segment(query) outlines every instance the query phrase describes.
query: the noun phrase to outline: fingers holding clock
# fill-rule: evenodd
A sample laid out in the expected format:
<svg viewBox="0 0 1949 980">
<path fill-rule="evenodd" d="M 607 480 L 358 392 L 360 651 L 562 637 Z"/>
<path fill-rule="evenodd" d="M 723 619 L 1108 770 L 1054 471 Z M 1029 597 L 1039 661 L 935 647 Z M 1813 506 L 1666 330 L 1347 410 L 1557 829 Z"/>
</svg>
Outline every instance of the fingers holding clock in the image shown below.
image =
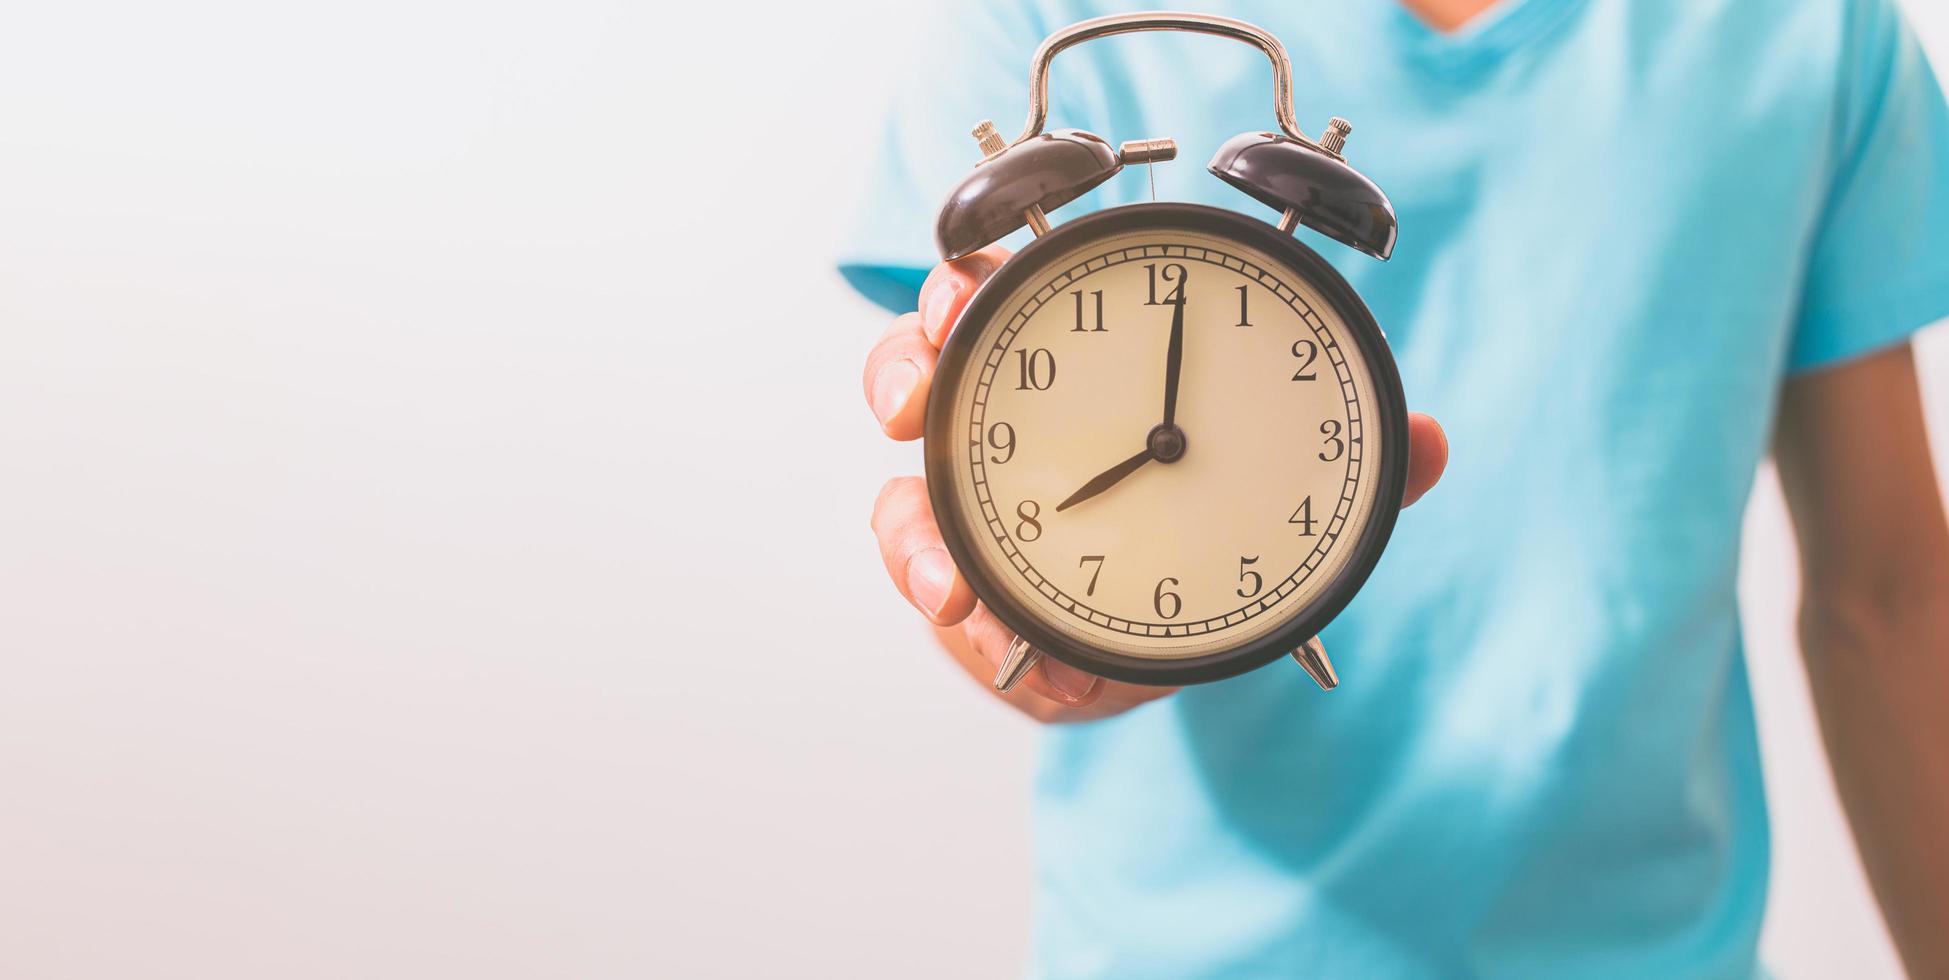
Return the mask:
<svg viewBox="0 0 1949 980">
<path fill-rule="evenodd" d="M 1436 485 L 1445 468 L 1449 449 L 1444 430 L 1434 418 L 1425 414 L 1410 412 L 1408 418 L 1410 448 L 1408 475 L 1402 503 L 1404 507 L 1412 504 Z"/>
<path fill-rule="evenodd" d="M 925 407 L 938 353 L 950 329 L 979 285 L 992 275 L 1009 253 L 993 246 L 956 261 L 936 266 L 922 285 L 918 312 L 898 316 L 868 355 L 862 381 L 867 401 L 888 437 L 908 442 L 923 435 Z"/>
<path fill-rule="evenodd" d="M 1101 678 L 1043 655 L 1015 688 L 1001 697 L 1042 721 L 1066 720 L 1064 713 L 1039 710 L 1036 699 L 1064 708 L 1073 709 L 1089 706 L 1101 696 L 1107 683 Z M 967 646 L 979 659 L 972 661 L 957 653 L 957 658 L 975 679 L 985 685 L 991 683 L 1015 634 L 984 606 L 977 605 L 961 627 Z M 956 652 L 950 640 L 950 652 Z"/>
<path fill-rule="evenodd" d="M 939 264 L 930 273 L 921 287 L 918 306 L 922 319 L 925 336 L 937 350 L 943 345 L 952 326 L 978 287 L 990 277 L 1011 254 L 1000 246 L 991 246 L 960 259 Z"/>
<path fill-rule="evenodd" d="M 1110 717 L 1176 692 L 1179 688 L 1132 684 L 1105 679 L 1046 656 L 1008 693 L 996 695 L 1039 722 L 1062 723 L 1089 721 Z M 991 683 L 1014 634 L 979 603 L 960 628 L 936 630 L 941 644 L 975 682 L 992 691 Z"/>
<path fill-rule="evenodd" d="M 929 502 L 924 481 L 917 477 L 900 477 L 886 483 L 875 502 L 871 522 L 887 572 L 902 595 L 936 625 L 951 626 L 964 620 L 975 607 L 975 595 L 966 580 L 960 575 L 944 545 Z"/>
<path fill-rule="evenodd" d="M 1013 633 L 977 602 L 971 588 L 955 567 L 943 543 L 931 509 L 923 479 L 904 476 L 887 482 L 876 500 L 871 521 L 887 572 L 902 595 L 941 630 L 943 643 L 973 678 L 988 685 L 1002 662 Z M 1119 692 L 1112 700 L 1120 710 L 1168 691 L 1143 687 L 1135 695 L 1094 675 L 1045 657 L 1005 700 L 1043 721 L 1083 720 L 1067 711 L 1092 705 L 1107 689 Z"/>
<path fill-rule="evenodd" d="M 1015 634 L 979 603 L 944 548 L 921 478 L 903 477 L 887 482 L 874 506 L 872 526 L 880 544 L 883 561 L 899 592 L 937 626 L 943 644 L 971 677 L 985 686 L 991 683 Z M 1124 684 L 1109 681 L 1045 656 L 1013 690 L 1002 697 L 1018 709 L 1043 722 L 1080 721 L 1109 716 L 1170 693 L 1173 689 Z"/>
<path fill-rule="evenodd" d="M 922 331 L 920 313 L 908 313 L 897 318 L 868 355 L 863 377 L 866 399 L 887 436 L 899 441 L 909 441 L 920 437 L 924 431 L 925 408 L 939 348 L 927 340 Z"/>
</svg>

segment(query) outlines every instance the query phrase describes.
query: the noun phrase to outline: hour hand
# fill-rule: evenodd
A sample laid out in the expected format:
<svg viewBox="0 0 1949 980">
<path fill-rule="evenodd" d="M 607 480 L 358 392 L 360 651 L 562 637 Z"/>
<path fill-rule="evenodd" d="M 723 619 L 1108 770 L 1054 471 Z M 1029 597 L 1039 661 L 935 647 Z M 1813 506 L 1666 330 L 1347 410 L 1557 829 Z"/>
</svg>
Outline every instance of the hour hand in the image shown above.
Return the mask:
<svg viewBox="0 0 1949 980">
<path fill-rule="evenodd" d="M 1095 477 L 1054 508 L 1059 512 L 1105 491 L 1154 458 L 1152 450 L 1148 447 Z"/>
</svg>

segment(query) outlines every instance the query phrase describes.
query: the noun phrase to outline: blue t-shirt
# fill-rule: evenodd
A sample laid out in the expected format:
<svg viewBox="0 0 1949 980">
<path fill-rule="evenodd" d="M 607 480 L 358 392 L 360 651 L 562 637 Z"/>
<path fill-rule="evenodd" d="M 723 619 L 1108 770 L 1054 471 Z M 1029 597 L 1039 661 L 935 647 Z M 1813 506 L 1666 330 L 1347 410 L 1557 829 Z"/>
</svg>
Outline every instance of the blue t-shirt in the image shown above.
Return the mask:
<svg viewBox="0 0 1949 980">
<path fill-rule="evenodd" d="M 1345 683 L 1326 695 L 1290 662 L 1182 692 L 1108 721 L 1047 729 L 1036 792 L 1037 881 L 1034 973 L 1051 977 L 1751 977 L 1769 867 L 1767 823 L 1734 594 L 1742 511 L 1768 442 L 1782 380 L 1895 343 L 1949 310 L 1949 124 L 1940 89 L 1891 0 L 1509 0 L 1455 36 L 1433 33 L 1395 3 L 1260 1 L 1219 6 L 1278 35 L 1291 51 L 1301 125 L 1316 134 L 1331 114 L 1354 122 L 1347 157 L 1392 196 L 1401 229 L 1393 260 L 1382 263 L 1303 231 L 1367 301 L 1392 342 L 1410 405 L 1445 424 L 1453 454 L 1441 485 L 1406 513 L 1371 580 L 1323 636 Z M 1012 136 L 1024 114 L 1028 56 L 1050 31 L 1121 5 L 1018 0 L 962 4 L 924 16 L 873 185 L 842 272 L 863 292 L 893 309 L 912 309 L 941 197 L 979 158 L 967 129 L 987 117 Z M 1095 41 L 1055 59 L 1050 125 L 1082 127 L 1112 140 L 1175 137 L 1183 157 L 1155 168 L 1156 196 L 1277 217 L 1202 170 L 1224 138 L 1272 126 L 1269 70 L 1258 51 L 1219 38 L 1152 34 Z M 1134 167 L 1053 217 L 1150 199 L 1150 173 Z"/>
</svg>

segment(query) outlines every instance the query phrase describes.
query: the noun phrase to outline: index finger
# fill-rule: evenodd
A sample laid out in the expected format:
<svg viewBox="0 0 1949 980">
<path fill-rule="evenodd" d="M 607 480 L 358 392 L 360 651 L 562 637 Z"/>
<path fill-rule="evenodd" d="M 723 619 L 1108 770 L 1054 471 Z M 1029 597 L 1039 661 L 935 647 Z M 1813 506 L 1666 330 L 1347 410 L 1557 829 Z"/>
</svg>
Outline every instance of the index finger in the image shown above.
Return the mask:
<svg viewBox="0 0 1949 980">
<path fill-rule="evenodd" d="M 918 304 L 922 319 L 922 335 L 938 350 L 944 343 L 949 331 L 979 286 L 989 278 L 1011 254 L 1001 246 L 991 246 L 959 259 L 941 263 L 932 270 L 921 287 Z"/>
</svg>

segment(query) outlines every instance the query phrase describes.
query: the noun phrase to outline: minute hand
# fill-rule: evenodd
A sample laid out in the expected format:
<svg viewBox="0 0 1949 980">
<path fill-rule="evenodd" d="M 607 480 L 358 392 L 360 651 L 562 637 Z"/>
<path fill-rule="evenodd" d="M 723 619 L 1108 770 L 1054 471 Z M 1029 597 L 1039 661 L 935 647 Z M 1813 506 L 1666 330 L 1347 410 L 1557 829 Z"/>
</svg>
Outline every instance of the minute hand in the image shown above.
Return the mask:
<svg viewBox="0 0 1949 980">
<path fill-rule="evenodd" d="M 1185 302 L 1180 285 L 1180 296 L 1175 304 L 1168 345 L 1164 397 L 1163 426 L 1169 427 L 1174 425 L 1182 357 L 1184 308 Z"/>
</svg>

